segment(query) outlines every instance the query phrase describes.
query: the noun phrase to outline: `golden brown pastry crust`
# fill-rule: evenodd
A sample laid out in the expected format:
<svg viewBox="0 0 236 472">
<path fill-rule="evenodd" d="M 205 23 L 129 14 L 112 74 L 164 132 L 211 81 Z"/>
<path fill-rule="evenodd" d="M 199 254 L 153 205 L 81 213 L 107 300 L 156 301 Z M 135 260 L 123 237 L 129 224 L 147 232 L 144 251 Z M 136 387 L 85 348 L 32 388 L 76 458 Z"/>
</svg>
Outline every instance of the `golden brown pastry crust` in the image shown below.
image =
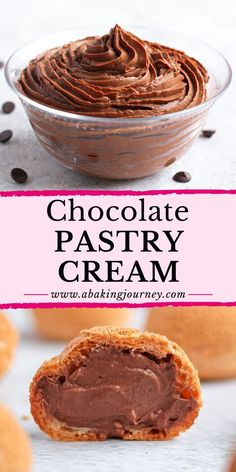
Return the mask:
<svg viewBox="0 0 236 472">
<path fill-rule="evenodd" d="M 11 322 L 9 318 L 2 312 L 0 312 L 0 377 L 4 375 L 8 371 L 11 366 L 13 359 L 18 339 L 17 331 Z"/>
<path fill-rule="evenodd" d="M 196 306 L 192 307 L 175 307 L 155 308 L 150 310 L 148 320 L 146 325 L 146 329 L 167 336 L 181 346 L 187 354 L 197 369 L 201 379 L 212 380 L 236 377 L 236 307 L 217 306 L 213 307 L 201 306 Z"/>
<path fill-rule="evenodd" d="M 160 358 L 164 357 L 168 354 L 172 354 L 177 370 L 177 383 L 182 394 L 188 398 L 194 398 L 196 402 L 196 407 L 188 413 L 183 423 L 179 425 L 174 425 L 166 436 L 161 431 L 151 435 L 149 430 L 141 429 L 131 433 L 125 433 L 123 439 L 130 440 L 153 440 L 170 439 L 189 428 L 197 416 L 202 403 L 199 379 L 196 371 L 187 356 L 181 348 L 163 336 L 147 332 L 143 333 L 138 330 L 130 329 L 107 327 L 96 327 L 89 330 L 85 330 L 81 332 L 80 336 L 71 341 L 61 354 L 44 363 L 36 373 L 31 384 L 30 391 L 31 412 L 36 422 L 43 431 L 56 440 L 71 441 L 78 441 L 97 440 L 101 439 L 96 433 L 91 431 L 77 428 L 70 428 L 52 417 L 48 417 L 43 401 L 37 386 L 38 381 L 41 377 L 49 374 L 60 375 L 64 367 L 80 357 L 81 353 L 85 354 L 93 348 L 100 346 L 127 348 L 133 348 L 148 352 Z"/>
<path fill-rule="evenodd" d="M 79 335 L 80 331 L 84 329 L 88 329 L 94 326 L 104 325 L 117 326 L 124 326 L 127 324 L 130 313 L 133 310 L 114 308 L 64 308 L 62 309 L 56 308 L 54 309 L 36 309 L 33 311 L 35 317 L 37 330 L 42 337 L 46 339 L 62 341 L 68 341 Z"/>
<path fill-rule="evenodd" d="M 236 472 L 236 456 L 235 454 L 230 464 L 229 471 L 230 472 Z"/>
<path fill-rule="evenodd" d="M 31 469 L 32 458 L 31 449 L 30 445 L 29 440 L 26 434 L 12 414 L 2 405 L 0 405 L 0 472 L 29 472 Z"/>
</svg>

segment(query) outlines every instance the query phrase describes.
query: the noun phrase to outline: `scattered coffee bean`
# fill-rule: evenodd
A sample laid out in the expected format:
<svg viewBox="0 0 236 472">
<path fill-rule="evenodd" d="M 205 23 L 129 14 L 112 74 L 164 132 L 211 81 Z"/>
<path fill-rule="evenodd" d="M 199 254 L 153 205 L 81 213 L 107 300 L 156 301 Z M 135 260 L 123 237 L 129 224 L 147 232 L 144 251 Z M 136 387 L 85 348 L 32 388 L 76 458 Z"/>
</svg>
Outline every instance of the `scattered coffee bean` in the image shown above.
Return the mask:
<svg viewBox="0 0 236 472">
<path fill-rule="evenodd" d="M 212 137 L 213 134 L 215 134 L 216 130 L 212 130 L 204 129 L 206 130 L 202 130 L 202 136 L 208 138 Z"/>
<path fill-rule="evenodd" d="M 13 102 L 9 101 L 7 102 L 6 102 L 2 105 L 2 109 L 3 113 L 7 114 L 11 113 L 14 109 L 15 108 L 15 104 Z"/>
<path fill-rule="evenodd" d="M 186 183 L 190 181 L 191 179 L 192 178 L 190 173 L 183 171 L 179 171 L 181 172 L 177 172 L 173 177 L 173 180 L 180 183 Z"/>
<path fill-rule="evenodd" d="M 0 142 L 3 143 L 4 143 L 11 139 L 11 138 L 13 134 L 11 130 L 5 130 L 1 132 L 0 135 Z"/>
<path fill-rule="evenodd" d="M 0 63 L 0 69 L 3 68 L 4 64 L 1 60 Z"/>
<path fill-rule="evenodd" d="M 28 174 L 23 169 L 19 168 L 13 168 L 11 172 L 11 176 L 14 181 L 20 184 L 24 184 L 27 180 L 28 178 Z"/>
</svg>

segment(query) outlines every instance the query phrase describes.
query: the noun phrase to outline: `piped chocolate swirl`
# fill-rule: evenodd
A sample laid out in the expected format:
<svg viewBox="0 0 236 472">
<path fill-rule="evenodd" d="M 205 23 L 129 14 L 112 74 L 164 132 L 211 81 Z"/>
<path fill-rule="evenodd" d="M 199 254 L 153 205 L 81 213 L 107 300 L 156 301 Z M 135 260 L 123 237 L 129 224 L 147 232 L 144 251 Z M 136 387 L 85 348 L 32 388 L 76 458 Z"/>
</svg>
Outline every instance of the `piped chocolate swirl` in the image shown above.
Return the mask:
<svg viewBox="0 0 236 472">
<path fill-rule="evenodd" d="M 22 92 L 28 97 L 40 103 L 56 109 L 79 114 L 102 117 L 142 117 L 155 116 L 186 109 L 203 103 L 206 98 L 206 86 L 208 79 L 208 75 L 204 67 L 196 60 L 189 57 L 183 52 L 161 45 L 143 40 L 117 25 L 104 36 L 94 36 L 85 38 L 48 51 L 30 62 L 22 72 L 18 85 Z"/>
</svg>

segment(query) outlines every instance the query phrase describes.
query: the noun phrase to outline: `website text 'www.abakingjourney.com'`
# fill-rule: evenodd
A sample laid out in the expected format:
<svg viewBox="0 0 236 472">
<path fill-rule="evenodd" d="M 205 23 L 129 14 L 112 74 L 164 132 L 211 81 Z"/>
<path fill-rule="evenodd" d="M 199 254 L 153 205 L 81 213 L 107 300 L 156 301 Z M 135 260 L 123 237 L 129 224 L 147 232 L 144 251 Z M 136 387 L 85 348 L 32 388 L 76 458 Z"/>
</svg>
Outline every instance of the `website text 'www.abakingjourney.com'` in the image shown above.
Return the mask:
<svg viewBox="0 0 236 472">
<path fill-rule="evenodd" d="M 183 299 L 187 296 L 185 291 L 140 291 L 134 290 L 134 291 L 126 289 L 118 291 L 110 289 L 104 290 L 105 289 L 98 290 L 94 290 L 90 289 L 86 291 L 51 291 L 50 293 L 52 299 L 81 299 L 84 301 L 89 300 L 89 301 L 93 300 L 101 302 L 106 300 L 121 301 L 126 301 L 130 300 L 135 301 L 145 301 L 149 300 L 150 302 L 163 300 L 175 300 Z"/>
</svg>

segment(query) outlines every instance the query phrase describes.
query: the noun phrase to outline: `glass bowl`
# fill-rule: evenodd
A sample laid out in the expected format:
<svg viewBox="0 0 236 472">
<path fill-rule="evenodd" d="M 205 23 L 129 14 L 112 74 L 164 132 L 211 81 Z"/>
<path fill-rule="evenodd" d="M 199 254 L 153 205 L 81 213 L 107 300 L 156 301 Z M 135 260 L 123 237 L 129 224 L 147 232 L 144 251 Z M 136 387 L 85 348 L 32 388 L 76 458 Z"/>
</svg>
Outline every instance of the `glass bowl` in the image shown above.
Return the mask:
<svg viewBox="0 0 236 472">
<path fill-rule="evenodd" d="M 199 134 L 205 123 L 209 109 L 223 93 L 231 81 L 231 69 L 226 59 L 217 51 L 204 43 L 185 36 L 181 34 L 153 28 L 135 27 L 125 27 L 141 38 L 181 50 L 201 62 L 207 70 L 209 75 L 209 81 L 207 87 L 207 99 L 203 104 L 181 111 L 154 117 L 142 118 L 101 118 L 76 114 L 55 109 L 41 104 L 23 95 L 17 88 L 17 83 L 21 72 L 27 65 L 30 60 L 49 49 L 63 45 L 71 41 L 93 35 L 102 35 L 110 29 L 106 26 L 99 27 L 81 27 L 75 30 L 58 33 L 30 42 L 16 51 L 7 62 L 5 69 L 6 78 L 9 85 L 19 97 L 28 116 L 37 138 L 47 151 L 64 166 L 92 176 L 111 179 L 129 179 L 138 178 L 150 175 L 171 164 L 185 153 L 192 144 Z"/>
</svg>

